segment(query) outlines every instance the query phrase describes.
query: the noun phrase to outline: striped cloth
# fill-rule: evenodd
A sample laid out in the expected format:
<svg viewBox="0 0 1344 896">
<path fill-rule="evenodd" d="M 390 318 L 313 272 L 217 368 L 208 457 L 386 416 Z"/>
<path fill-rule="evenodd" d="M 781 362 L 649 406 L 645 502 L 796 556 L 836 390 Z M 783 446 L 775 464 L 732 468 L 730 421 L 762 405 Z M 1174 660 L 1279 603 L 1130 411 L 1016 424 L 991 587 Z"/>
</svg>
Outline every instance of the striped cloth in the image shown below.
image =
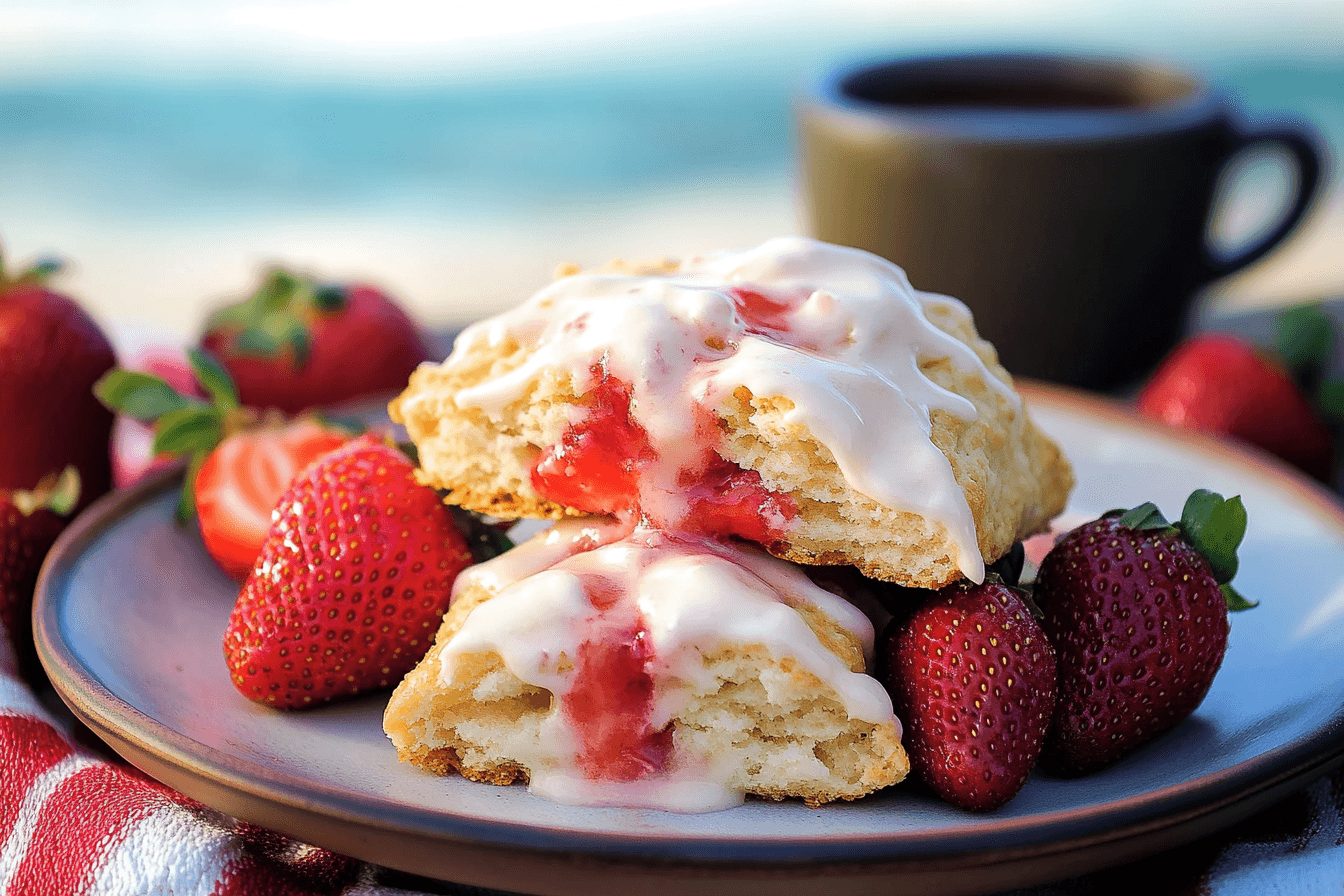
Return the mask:
<svg viewBox="0 0 1344 896">
<path fill-rule="evenodd" d="M 0 896 L 411 896 L 429 891 L 452 896 L 487 896 L 489 891 L 401 876 L 224 816 L 160 785 L 114 757 L 101 754 L 87 732 L 44 707 L 20 676 L 13 646 L 0 626 Z M 1170 852 L 1114 869 L 1018 892 L 1018 896 L 1081 896 L 1085 894 L 1213 896 L 1301 896 L 1339 892 L 1344 878 L 1344 770 L 1229 830 Z"/>
<path fill-rule="evenodd" d="M 119 760 L 103 756 L 78 741 L 88 735 L 43 706 L 20 675 L 13 645 L 0 626 L 0 896 L 334 896 L 411 896 L 413 891 L 387 885 L 390 873 L 224 816 L 160 785 Z"/>
</svg>

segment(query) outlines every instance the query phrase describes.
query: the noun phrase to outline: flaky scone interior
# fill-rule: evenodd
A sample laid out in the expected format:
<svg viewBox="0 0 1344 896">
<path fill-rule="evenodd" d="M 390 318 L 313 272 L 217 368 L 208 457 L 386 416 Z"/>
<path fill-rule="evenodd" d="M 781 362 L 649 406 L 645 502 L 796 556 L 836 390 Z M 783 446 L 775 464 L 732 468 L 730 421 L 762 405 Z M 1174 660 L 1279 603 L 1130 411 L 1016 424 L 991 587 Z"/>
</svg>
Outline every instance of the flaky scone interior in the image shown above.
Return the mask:
<svg viewBox="0 0 1344 896">
<path fill-rule="evenodd" d="M 703 811 L 731 806 L 748 794 L 770 799 L 800 798 L 811 805 L 854 799 L 901 780 L 909 769 L 897 722 L 883 687 L 864 673 L 872 642 L 871 624 L 852 606 L 812 584 L 797 568 L 753 550 L 639 531 L 592 549 L 613 535 L 573 521 L 467 573 L 429 653 L 396 690 L 385 713 L 385 729 L 403 759 L 439 774 L 456 772 L 471 780 L 499 784 L 525 782 L 542 795 L 562 802 Z"/>
<path fill-rule="evenodd" d="M 629 449 L 615 460 L 637 483 L 621 482 L 638 512 L 666 526 L 751 538 L 775 555 L 803 563 L 852 564 L 876 579 L 935 589 L 965 576 L 974 578 L 1020 539 L 1043 530 L 1064 505 L 1073 484 L 1072 470 L 1056 444 L 1036 427 L 990 343 L 978 336 L 967 308 L 951 298 L 915 291 L 897 266 L 865 253 L 801 239 L 784 239 L 744 253 L 717 253 L 651 269 L 622 269 L 564 277 L 516 310 L 467 329 L 444 364 L 422 366 L 389 410 L 418 447 L 423 482 L 447 491 L 448 502 L 500 517 L 562 517 L 622 510 L 595 485 L 569 487 L 562 474 L 592 481 L 583 458 L 606 419 L 610 440 Z M 696 489 L 728 495 L 763 522 L 753 526 L 731 518 L 716 504 L 680 506 L 667 496 Z"/>
</svg>

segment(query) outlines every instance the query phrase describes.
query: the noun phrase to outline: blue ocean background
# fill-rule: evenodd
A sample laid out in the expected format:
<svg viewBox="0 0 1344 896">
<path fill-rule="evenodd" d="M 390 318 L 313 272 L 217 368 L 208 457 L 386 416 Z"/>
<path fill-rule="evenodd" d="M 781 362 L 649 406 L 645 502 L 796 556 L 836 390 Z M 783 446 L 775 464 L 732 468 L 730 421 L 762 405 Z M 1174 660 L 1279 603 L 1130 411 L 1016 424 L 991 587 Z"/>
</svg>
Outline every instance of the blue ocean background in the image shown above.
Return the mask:
<svg viewBox="0 0 1344 896">
<path fill-rule="evenodd" d="M 424 320 L 452 324 L 513 304 L 549 280 L 556 265 L 739 246 L 807 227 L 798 201 L 792 105 L 806 83 L 833 66 L 868 58 L 966 50 L 1045 50 L 1144 56 L 1202 74 L 1228 95 L 1250 125 L 1301 121 L 1316 129 L 1333 164 L 1322 202 L 1295 242 L 1222 291 L 1244 305 L 1344 292 L 1336 244 L 1344 222 L 1344 196 L 1336 162 L 1344 155 L 1344 3 L 1334 0 L 1117 0 L 1071 5 L 1048 0 L 825 0 L 574 0 L 560 8 L 537 0 L 501 0 L 473 7 L 422 0 L 117 0 L 0 0 L 0 242 L 13 261 L 54 253 L 71 261 L 64 286 L 131 343 L 183 339 L 221 298 L 249 289 L 262 266 L 279 260 L 330 276 L 368 278 L 390 287 Z M 1230 242 L 1264 224 L 1287 188 L 1273 164 L 1256 168 L 1228 212 Z"/>
<path fill-rule="evenodd" d="M 275 215 L 297 208 L 321 212 L 377 207 L 424 215 L 472 216 L 521 207 L 590 206 L 695 184 L 788 179 L 793 163 L 791 102 L 802 84 L 830 64 L 873 48 L 849 52 L 728 60 L 711 55 L 680 67 L 648 70 L 627 61 L 530 75 L 527 71 L 404 81 L 325 81 L 320 78 L 263 78 L 248 70 L 168 78 L 95 70 L 0 85 L 0 203 L 12 207 L 42 205 L 150 219 L 187 215 Z M 1294 119 L 1314 125 L 1336 158 L 1344 144 L 1344 58 L 1245 58 L 1197 47 L 1174 61 L 1205 74 L 1233 97 L 1250 123 Z"/>
</svg>

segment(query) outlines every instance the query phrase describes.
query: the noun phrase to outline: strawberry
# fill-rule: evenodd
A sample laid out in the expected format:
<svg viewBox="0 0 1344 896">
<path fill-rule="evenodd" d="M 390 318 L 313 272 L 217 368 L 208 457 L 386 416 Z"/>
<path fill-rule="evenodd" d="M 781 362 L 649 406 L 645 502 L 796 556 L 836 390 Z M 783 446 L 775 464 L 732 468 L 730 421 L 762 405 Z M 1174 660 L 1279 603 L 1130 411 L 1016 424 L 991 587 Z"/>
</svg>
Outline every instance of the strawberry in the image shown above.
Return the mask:
<svg viewBox="0 0 1344 896">
<path fill-rule="evenodd" d="M 272 511 L 294 475 L 311 462 L 348 441 L 349 434 L 306 416 L 287 421 L 276 414 L 262 415 L 239 404 L 235 388 L 226 371 L 207 354 L 194 350 L 190 356 L 193 375 L 211 396 L 209 400 L 181 394 L 160 377 L 136 371 L 114 370 L 100 380 L 94 390 L 109 407 L 154 427 L 153 455 L 191 457 L 179 507 L 179 519 L 196 518 L 206 550 L 229 576 L 242 581 L 255 562 L 270 525 Z"/>
<path fill-rule="evenodd" d="M 1060 697 L 1042 765 L 1061 774 L 1077 775 L 1100 769 L 1177 724 L 1193 712 L 1206 695 L 1224 656 L 1229 632 L 1228 610 L 1253 606 L 1228 585 L 1237 568 L 1236 549 L 1245 531 L 1246 514 L 1239 497 L 1228 499 L 1202 489 L 1190 495 L 1179 523 L 1172 526 L 1150 502 L 1125 513 L 1115 512 L 1081 526 L 1064 536 L 1042 561 L 1035 583 L 1035 599 L 1044 612 L 1043 626 L 1058 656 Z"/>
<path fill-rule="evenodd" d="M 939 591 L 905 619 L 897 618 L 883 633 L 879 673 L 905 726 L 904 740 L 914 769 L 945 800 L 967 810 L 986 811 L 1001 807 L 1021 789 L 1039 757 L 1056 700 L 1054 653 L 1022 596 L 992 576 L 983 583 L 957 582 Z"/>
<path fill-rule="evenodd" d="M 1222 334 L 1207 334 L 1194 337 L 1181 345 L 1163 362 L 1137 398 L 1138 413 L 1169 424 L 1241 440 L 1269 452 L 1322 481 L 1329 481 L 1334 467 L 1334 439 L 1325 421 L 1282 364 L 1239 338 Z"/>
<path fill-rule="evenodd" d="M 33 652 L 29 619 L 34 591 L 40 568 L 50 548 L 71 519 L 78 502 L 80 487 L 79 475 L 75 467 L 69 466 L 61 473 L 47 476 L 32 490 L 0 491 L 0 641 L 7 636 L 25 667 L 36 669 L 36 657 Z"/>
<path fill-rule="evenodd" d="M 329 429 L 309 417 L 241 430 L 223 438 L 202 462 L 194 483 L 194 499 L 202 540 L 207 550 L 225 572 L 240 581 L 248 574 L 259 554 L 269 528 L 274 508 L 296 474 L 310 463 L 347 442 L 349 435 Z"/>
<path fill-rule="evenodd" d="M 327 406 L 359 397 L 403 388 L 415 366 L 429 358 L 426 342 L 418 328 L 393 299 L 371 285 L 324 285 L 279 268 L 269 272 L 257 292 L 244 301 L 219 309 L 207 320 L 200 345 L 220 359 L 237 384 L 242 403 L 259 408 L 273 407 L 292 414 L 311 407 Z"/>
<path fill-rule="evenodd" d="M 49 261 L 10 277 L 0 257 L 0 429 L 6 434 L 0 440 L 0 489 L 31 489 L 44 477 L 72 465 L 79 471 L 82 487 L 81 508 L 111 488 L 109 445 L 113 415 L 92 396 L 92 384 L 116 363 L 114 351 L 103 331 L 74 301 L 47 288 L 46 281 L 61 265 Z"/>
<path fill-rule="evenodd" d="M 437 493 L 415 481 L 413 464 L 396 449 L 366 434 L 305 468 L 283 495 L 261 553 L 235 604 L 224 638 L 224 651 L 234 684 L 247 698 L 282 709 L 298 709 L 396 684 L 428 650 L 446 608 L 455 576 L 473 560 L 466 542 Z"/>
<path fill-rule="evenodd" d="M 118 489 L 129 488 L 153 472 L 173 463 L 174 458 L 164 455 L 155 456 L 153 452 L 153 433 L 152 428 L 124 414 L 118 414 L 114 422 L 112 433 L 112 452 L 113 486 Z M 152 348 L 143 352 L 128 364 L 128 369 L 151 374 L 161 379 L 173 389 L 184 396 L 199 398 L 206 397 L 196 383 L 185 353 L 165 348 Z"/>
</svg>

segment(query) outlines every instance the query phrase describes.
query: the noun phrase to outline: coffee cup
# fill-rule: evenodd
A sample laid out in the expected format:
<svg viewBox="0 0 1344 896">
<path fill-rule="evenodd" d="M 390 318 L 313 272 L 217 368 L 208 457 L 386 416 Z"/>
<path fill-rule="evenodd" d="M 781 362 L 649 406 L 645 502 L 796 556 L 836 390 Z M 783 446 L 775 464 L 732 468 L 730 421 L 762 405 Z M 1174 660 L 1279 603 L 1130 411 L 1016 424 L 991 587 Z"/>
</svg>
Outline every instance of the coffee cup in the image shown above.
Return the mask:
<svg viewBox="0 0 1344 896">
<path fill-rule="evenodd" d="M 1243 128 L 1229 98 L 1193 74 L 1142 61 L 1046 54 L 977 54 L 876 61 L 833 69 L 809 87 L 796 106 L 804 207 L 814 237 L 871 251 L 903 266 L 915 288 L 956 296 L 972 308 L 979 330 L 998 347 L 1004 366 L 1016 374 L 1102 390 L 1122 388 L 1147 372 L 1178 339 L 1196 290 L 1265 256 L 1293 231 L 1318 194 L 1324 155 L 1308 128 L 1286 124 L 1266 129 Z M 1294 175 L 1283 208 L 1264 233 L 1226 255 L 1209 246 L 1210 219 L 1220 178 L 1232 160 L 1263 151 L 1280 151 Z"/>
</svg>

